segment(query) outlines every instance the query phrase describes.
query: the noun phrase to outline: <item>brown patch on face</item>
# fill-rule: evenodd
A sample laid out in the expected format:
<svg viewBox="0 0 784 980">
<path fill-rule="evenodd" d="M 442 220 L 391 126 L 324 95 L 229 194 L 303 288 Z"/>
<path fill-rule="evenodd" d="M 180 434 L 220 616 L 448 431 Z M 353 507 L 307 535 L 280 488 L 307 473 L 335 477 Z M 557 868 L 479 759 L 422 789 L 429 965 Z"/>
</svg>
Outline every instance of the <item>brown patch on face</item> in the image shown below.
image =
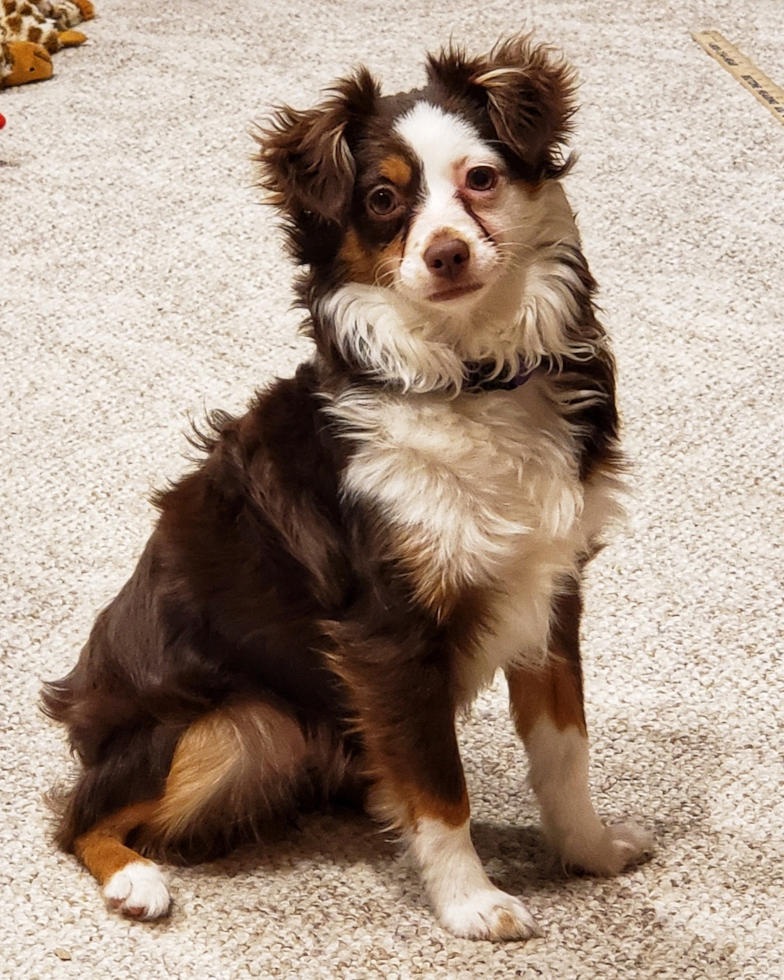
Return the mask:
<svg viewBox="0 0 784 980">
<path fill-rule="evenodd" d="M 357 233 L 353 228 L 349 228 L 345 236 L 339 255 L 340 260 L 346 268 L 352 281 L 371 285 L 374 281 L 376 261 L 376 255 L 365 250 L 359 240 Z"/>
<path fill-rule="evenodd" d="M 412 179 L 413 171 L 409 163 L 400 156 L 396 154 L 391 154 L 384 159 L 381 163 L 379 169 L 380 174 L 388 179 L 398 186 L 404 188 L 408 186 Z"/>
<path fill-rule="evenodd" d="M 340 250 L 339 257 L 351 281 L 367 285 L 387 284 L 403 253 L 402 236 L 398 235 L 388 244 L 379 248 L 367 248 L 361 243 L 357 230 L 349 227 Z"/>
<path fill-rule="evenodd" d="M 537 182 L 521 180 L 517 184 L 523 187 L 531 200 L 536 200 L 544 189 L 548 185 L 548 181 L 537 181 Z"/>
<path fill-rule="evenodd" d="M 158 807 L 158 800 L 153 800 L 131 805 L 104 819 L 74 842 L 74 853 L 102 886 L 117 872 L 133 862 L 149 863 L 136 852 L 123 843 L 128 834 L 151 819 Z"/>
</svg>

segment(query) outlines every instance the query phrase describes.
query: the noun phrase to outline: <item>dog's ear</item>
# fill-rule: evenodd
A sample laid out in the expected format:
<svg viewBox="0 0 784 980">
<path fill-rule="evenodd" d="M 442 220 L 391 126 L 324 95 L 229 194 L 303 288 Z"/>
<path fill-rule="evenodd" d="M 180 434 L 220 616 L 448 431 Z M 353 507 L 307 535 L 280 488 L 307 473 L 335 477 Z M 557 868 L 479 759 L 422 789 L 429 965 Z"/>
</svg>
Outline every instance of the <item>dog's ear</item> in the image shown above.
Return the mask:
<svg viewBox="0 0 784 980">
<path fill-rule="evenodd" d="M 498 44 L 486 57 L 470 58 L 460 49 L 450 45 L 438 55 L 428 55 L 427 68 L 430 81 L 451 98 L 468 103 L 486 117 L 499 141 L 523 164 L 523 173 L 535 180 L 563 176 L 571 162 L 562 149 L 570 133 L 570 120 L 575 110 L 575 80 L 573 70 L 548 47 L 533 44 L 529 35 L 522 35 Z"/>
<path fill-rule="evenodd" d="M 360 68 L 353 76 L 337 81 L 324 101 L 313 109 L 300 111 L 284 106 L 277 109 L 268 122 L 260 127 L 256 135 L 260 148 L 257 159 L 261 167 L 261 185 L 268 193 L 268 200 L 289 219 L 296 222 L 305 214 L 329 222 L 340 222 L 350 202 L 355 174 L 355 165 L 347 137 L 353 124 L 372 114 L 379 92 L 378 86 L 366 68 Z"/>
</svg>

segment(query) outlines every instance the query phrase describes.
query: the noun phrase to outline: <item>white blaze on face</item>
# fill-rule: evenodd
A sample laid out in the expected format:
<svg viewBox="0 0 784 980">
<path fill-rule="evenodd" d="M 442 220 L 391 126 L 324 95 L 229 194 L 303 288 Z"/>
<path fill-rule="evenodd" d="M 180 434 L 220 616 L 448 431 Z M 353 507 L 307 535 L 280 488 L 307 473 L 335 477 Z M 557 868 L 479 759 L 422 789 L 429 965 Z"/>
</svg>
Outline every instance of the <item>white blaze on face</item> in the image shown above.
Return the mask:
<svg viewBox="0 0 784 980">
<path fill-rule="evenodd" d="M 447 113 L 434 105 L 422 101 L 398 121 L 395 128 L 419 159 L 422 167 L 424 200 L 410 227 L 399 272 L 399 283 L 416 298 L 427 299 L 438 285 L 424 260 L 425 250 L 439 237 L 464 240 L 470 251 L 470 263 L 463 277 L 466 283 L 482 286 L 489 284 L 504 261 L 497 242 L 504 238 L 504 227 L 508 225 L 509 198 L 513 191 L 505 174 L 506 168 L 502 157 L 482 139 L 473 126 L 459 116 Z M 491 191 L 479 193 L 466 187 L 466 175 L 472 167 L 491 167 L 500 174 L 497 186 Z"/>
<path fill-rule="evenodd" d="M 362 363 L 379 379 L 392 379 L 407 391 L 459 390 L 464 380 L 466 361 L 493 361 L 499 372 L 522 363 L 533 368 L 545 357 L 586 357 L 586 345 L 574 342 L 575 321 L 587 299 L 586 287 L 574 265 L 581 245 L 572 213 L 560 181 L 547 180 L 537 186 L 512 178 L 500 150 L 484 140 L 468 119 L 422 101 L 395 122 L 395 132 L 419 163 L 419 191 L 400 252 L 385 265 L 384 283 L 347 282 L 319 300 L 317 313 L 333 325 L 336 341 L 344 355 Z"/>
</svg>

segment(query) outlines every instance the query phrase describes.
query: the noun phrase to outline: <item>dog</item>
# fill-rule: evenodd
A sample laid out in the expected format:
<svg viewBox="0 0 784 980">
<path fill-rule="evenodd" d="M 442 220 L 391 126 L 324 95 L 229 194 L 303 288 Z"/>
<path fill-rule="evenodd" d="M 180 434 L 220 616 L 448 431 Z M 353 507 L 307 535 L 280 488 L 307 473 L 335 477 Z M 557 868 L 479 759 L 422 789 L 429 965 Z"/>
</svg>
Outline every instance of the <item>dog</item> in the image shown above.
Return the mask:
<svg viewBox="0 0 784 980">
<path fill-rule="evenodd" d="M 588 796 L 588 748 L 580 657 L 581 575 L 622 510 L 624 459 L 620 449 L 613 356 L 594 306 L 595 287 L 562 183 L 573 159 L 567 151 L 575 102 L 573 71 L 553 50 L 521 34 L 474 58 L 452 44 L 427 59 L 427 85 L 416 91 L 386 97 L 365 67 L 336 82 L 314 109 L 276 108 L 257 132 L 261 186 L 280 217 L 299 275 L 297 291 L 315 353 L 294 375 L 262 389 L 241 418 L 216 412 L 195 439 L 203 453 L 196 469 L 155 497 L 160 518 L 131 578 L 98 618 L 72 672 L 43 688 L 43 710 L 66 726 L 81 767 L 77 783 L 61 796 L 56 840 L 96 877 L 109 904 L 129 916 L 153 918 L 167 914 L 171 895 L 155 859 L 201 862 L 259 834 L 275 817 L 340 797 L 356 800 L 407 844 L 439 921 L 452 934 L 473 939 L 522 940 L 540 933 L 526 905 L 491 884 L 471 843 L 467 794 L 454 718 L 501 669 L 507 676 L 512 719 L 526 749 L 544 830 L 564 865 L 607 876 L 645 857 L 651 838 L 634 824 L 603 825 Z"/>
</svg>

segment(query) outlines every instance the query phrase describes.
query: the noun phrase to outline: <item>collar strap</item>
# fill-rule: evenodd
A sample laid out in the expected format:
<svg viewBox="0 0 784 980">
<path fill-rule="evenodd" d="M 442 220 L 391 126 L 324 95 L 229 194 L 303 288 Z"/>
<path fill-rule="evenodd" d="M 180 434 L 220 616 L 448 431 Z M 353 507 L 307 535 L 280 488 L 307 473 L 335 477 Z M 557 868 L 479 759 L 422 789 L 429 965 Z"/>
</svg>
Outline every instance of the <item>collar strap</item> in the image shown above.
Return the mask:
<svg viewBox="0 0 784 980">
<path fill-rule="evenodd" d="M 507 374 L 496 375 L 496 366 L 494 362 L 469 362 L 465 364 L 466 369 L 462 388 L 463 392 L 474 393 L 501 390 L 513 390 L 525 384 L 536 370 L 523 367 L 510 379 Z"/>
</svg>

